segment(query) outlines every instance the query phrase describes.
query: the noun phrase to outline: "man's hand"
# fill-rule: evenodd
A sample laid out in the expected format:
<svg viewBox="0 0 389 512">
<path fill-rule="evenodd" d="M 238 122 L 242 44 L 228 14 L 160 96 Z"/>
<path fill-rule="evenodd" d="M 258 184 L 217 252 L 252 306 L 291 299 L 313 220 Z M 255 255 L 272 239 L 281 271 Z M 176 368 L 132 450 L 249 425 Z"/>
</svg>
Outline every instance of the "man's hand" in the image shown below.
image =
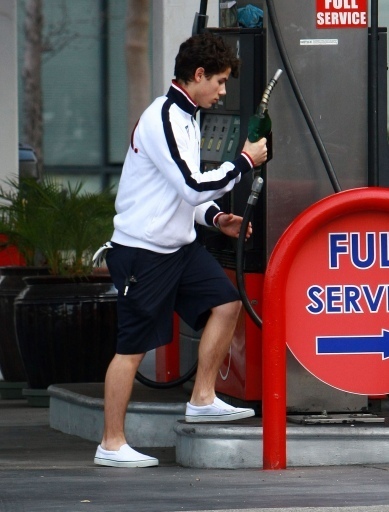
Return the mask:
<svg viewBox="0 0 389 512">
<path fill-rule="evenodd" d="M 266 138 L 263 138 L 258 141 L 254 143 L 252 143 L 247 139 L 244 146 L 242 151 L 243 151 L 249 155 L 254 163 L 254 166 L 257 167 L 266 162 L 267 158 L 267 149 L 266 142 L 267 142 Z"/>
<path fill-rule="evenodd" d="M 243 218 L 235 215 L 231 213 L 230 214 L 226 214 L 222 213 L 217 219 L 220 231 L 224 234 L 238 239 Z M 252 232 L 252 226 L 250 222 L 247 227 L 247 230 L 245 238 L 247 239 L 251 236 Z"/>
</svg>

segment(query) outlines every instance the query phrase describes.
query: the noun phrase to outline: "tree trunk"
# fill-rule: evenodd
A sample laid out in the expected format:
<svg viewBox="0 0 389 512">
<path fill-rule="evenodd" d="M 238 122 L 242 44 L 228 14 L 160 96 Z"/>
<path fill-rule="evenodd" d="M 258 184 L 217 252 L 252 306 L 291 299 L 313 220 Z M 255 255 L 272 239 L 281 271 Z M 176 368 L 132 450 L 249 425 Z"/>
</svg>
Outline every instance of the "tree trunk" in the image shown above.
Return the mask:
<svg viewBox="0 0 389 512">
<path fill-rule="evenodd" d="M 129 138 L 131 135 L 132 131 L 142 112 L 148 105 L 150 101 L 150 75 L 149 52 L 149 0 L 128 0 L 127 7 L 126 30 L 126 57 L 127 69 L 129 109 Z"/>
<path fill-rule="evenodd" d="M 38 161 L 38 174 L 41 178 L 43 165 L 43 139 L 42 106 L 41 69 L 42 49 L 42 35 L 43 23 L 42 0 L 26 0 L 25 7 L 25 18 L 24 27 L 25 41 L 23 70 L 22 74 L 24 91 L 23 108 L 24 119 L 23 124 L 23 130 L 24 142 L 32 146 L 36 153 Z"/>
</svg>

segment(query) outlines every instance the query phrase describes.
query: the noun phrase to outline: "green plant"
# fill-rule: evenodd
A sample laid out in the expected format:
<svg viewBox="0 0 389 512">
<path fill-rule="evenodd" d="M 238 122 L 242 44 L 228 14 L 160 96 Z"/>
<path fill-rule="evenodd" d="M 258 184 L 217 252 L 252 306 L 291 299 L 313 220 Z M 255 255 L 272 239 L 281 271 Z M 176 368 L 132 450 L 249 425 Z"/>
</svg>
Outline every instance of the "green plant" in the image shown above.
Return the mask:
<svg viewBox="0 0 389 512">
<path fill-rule="evenodd" d="M 68 183 L 65 188 L 50 177 L 45 177 L 40 182 L 27 178 L 8 181 L 9 191 L 0 186 L 0 198 L 5 203 L 0 206 L 0 233 L 6 235 L 9 244 L 16 245 L 26 261 L 26 265 L 33 265 L 39 260 L 40 264 L 48 266 L 51 273 L 57 275 L 86 275 L 92 271 L 91 257 L 96 248 L 111 236 L 114 211 L 114 198 L 110 191 L 91 193 L 83 190 L 83 183 L 80 182 L 73 186 Z"/>
</svg>

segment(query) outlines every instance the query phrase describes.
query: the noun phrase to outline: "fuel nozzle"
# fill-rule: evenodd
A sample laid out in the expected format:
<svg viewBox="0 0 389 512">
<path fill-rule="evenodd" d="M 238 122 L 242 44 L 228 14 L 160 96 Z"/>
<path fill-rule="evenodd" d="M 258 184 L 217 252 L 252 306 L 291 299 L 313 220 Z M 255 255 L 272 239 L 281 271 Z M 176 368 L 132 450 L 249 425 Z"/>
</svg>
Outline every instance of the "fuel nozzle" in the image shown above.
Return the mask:
<svg viewBox="0 0 389 512">
<path fill-rule="evenodd" d="M 248 127 L 248 138 L 250 142 L 256 142 L 263 137 L 268 137 L 272 129 L 272 125 L 270 117 L 268 113 L 268 104 L 271 93 L 277 82 L 283 70 L 278 69 L 272 79 L 271 79 L 263 93 L 261 101 L 257 108 L 256 113 L 250 117 Z"/>
<path fill-rule="evenodd" d="M 283 71 L 280 69 L 278 69 L 273 77 L 269 82 L 262 96 L 261 103 L 267 106 L 269 101 L 270 95 L 273 89 L 277 83 L 279 78 Z"/>
</svg>

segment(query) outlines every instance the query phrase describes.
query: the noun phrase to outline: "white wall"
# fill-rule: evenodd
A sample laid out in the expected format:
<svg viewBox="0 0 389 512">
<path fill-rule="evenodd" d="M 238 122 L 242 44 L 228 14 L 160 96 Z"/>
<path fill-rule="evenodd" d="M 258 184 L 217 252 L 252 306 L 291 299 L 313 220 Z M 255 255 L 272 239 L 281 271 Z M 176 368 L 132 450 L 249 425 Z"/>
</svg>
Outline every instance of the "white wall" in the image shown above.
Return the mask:
<svg viewBox="0 0 389 512">
<path fill-rule="evenodd" d="M 17 96 L 17 37 L 16 4 L 16 0 L 1 0 L 0 3 L 0 183 L 4 186 L 4 180 L 8 177 L 15 177 L 18 172 L 18 132 L 17 115 L 18 111 Z"/>
<path fill-rule="evenodd" d="M 199 11 L 200 5 L 200 0 L 152 0 L 153 16 L 153 58 L 152 81 L 152 94 L 153 98 L 166 93 L 173 77 L 175 56 L 178 52 L 179 45 L 185 40 L 192 35 L 192 30 L 195 13 Z M 209 16 L 208 22 L 208 26 L 218 26 L 219 14 L 218 15 L 219 3 L 217 0 L 210 0 L 208 3 L 207 15 Z"/>
</svg>

